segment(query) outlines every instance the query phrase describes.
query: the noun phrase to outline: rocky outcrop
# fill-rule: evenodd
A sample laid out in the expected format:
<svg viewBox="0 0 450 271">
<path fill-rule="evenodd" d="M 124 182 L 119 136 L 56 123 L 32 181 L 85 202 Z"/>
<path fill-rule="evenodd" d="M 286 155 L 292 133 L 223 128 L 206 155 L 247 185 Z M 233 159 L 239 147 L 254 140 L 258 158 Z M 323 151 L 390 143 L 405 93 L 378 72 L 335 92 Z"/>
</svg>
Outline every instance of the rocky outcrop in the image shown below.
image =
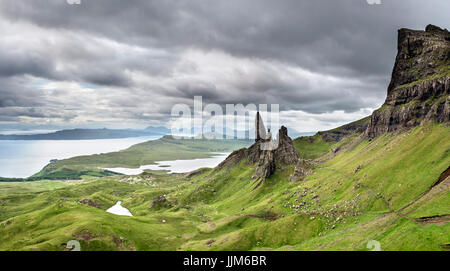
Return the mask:
<svg viewBox="0 0 450 271">
<path fill-rule="evenodd" d="M 264 179 L 269 177 L 275 172 L 276 166 L 276 161 L 274 157 L 274 152 L 269 150 L 265 150 L 260 153 L 259 161 L 257 162 L 258 164 L 254 174 L 253 178 L 262 178 Z"/>
<path fill-rule="evenodd" d="M 307 160 L 301 159 L 297 162 L 297 163 L 293 173 L 290 177 L 289 181 L 294 182 L 303 181 L 305 178 L 306 177 L 312 173 L 313 166 L 311 162 Z"/>
<path fill-rule="evenodd" d="M 383 106 L 372 114 L 368 127 L 365 133 L 367 137 L 373 138 L 385 133 L 409 128 L 432 121 L 450 124 L 450 32 L 429 24 L 424 31 L 400 29 L 398 35 L 398 51 L 386 100 Z"/>
<path fill-rule="evenodd" d="M 260 141 L 256 142 L 253 146 L 249 148 L 249 152 L 248 155 L 249 161 L 258 163 L 255 173 L 254 178 L 262 178 L 264 179 L 270 176 L 275 172 L 277 164 L 281 164 L 288 165 L 296 164 L 299 159 L 299 157 L 291 138 L 288 135 L 287 128 L 283 126 L 279 130 L 277 139 L 274 143 L 275 148 L 272 150 L 267 150 L 263 144 L 268 142 Z"/>
<path fill-rule="evenodd" d="M 327 131 L 321 131 L 317 133 L 322 137 L 323 141 L 332 142 L 338 142 L 343 138 L 350 135 L 357 133 L 364 133 L 366 130 L 368 126 L 370 121 L 370 117 L 366 117 L 366 118 L 350 123 L 334 129 Z"/>
<path fill-rule="evenodd" d="M 157 209 L 162 208 L 166 208 L 170 207 L 170 204 L 166 198 L 165 195 L 157 195 L 153 200 L 150 206 L 150 208 Z"/>
<path fill-rule="evenodd" d="M 299 159 L 298 154 L 295 148 L 292 140 L 288 135 L 288 131 L 286 127 L 282 126 L 278 134 L 278 148 L 275 149 L 273 153 L 274 153 L 274 157 L 275 161 L 280 162 L 287 165 L 294 164 L 296 164 Z"/>
<path fill-rule="evenodd" d="M 276 141 L 271 142 L 271 146 L 275 147 L 272 149 L 267 149 L 267 145 L 270 141 L 258 139 L 252 146 L 236 151 L 229 155 L 230 156 L 217 167 L 221 168 L 236 164 L 244 160 L 249 164 L 256 164 L 255 174 L 252 176 L 255 178 L 260 178 L 265 179 L 272 175 L 275 171 L 278 165 L 293 165 L 297 163 L 299 159 L 299 157 L 292 140 L 288 135 L 287 127 L 282 126 L 280 130 Z"/>
<path fill-rule="evenodd" d="M 450 101 L 449 97 L 450 77 L 446 77 L 423 82 L 411 87 L 407 87 L 400 90 L 399 93 L 405 92 L 414 93 L 418 93 L 411 101 L 404 104 L 398 104 L 398 100 L 392 100 L 395 105 L 387 103 L 373 113 L 371 117 L 371 122 L 366 133 L 369 138 L 374 138 L 384 133 L 396 131 L 407 128 L 411 128 L 432 121 L 446 123 L 450 123 Z M 433 93 L 439 93 L 440 91 L 441 95 L 433 95 Z M 405 99 L 411 99 L 410 95 Z"/>
<path fill-rule="evenodd" d="M 80 201 L 77 203 L 87 205 L 89 206 L 98 208 L 103 209 L 103 208 L 102 204 L 96 202 L 89 199 L 84 199 Z"/>
</svg>

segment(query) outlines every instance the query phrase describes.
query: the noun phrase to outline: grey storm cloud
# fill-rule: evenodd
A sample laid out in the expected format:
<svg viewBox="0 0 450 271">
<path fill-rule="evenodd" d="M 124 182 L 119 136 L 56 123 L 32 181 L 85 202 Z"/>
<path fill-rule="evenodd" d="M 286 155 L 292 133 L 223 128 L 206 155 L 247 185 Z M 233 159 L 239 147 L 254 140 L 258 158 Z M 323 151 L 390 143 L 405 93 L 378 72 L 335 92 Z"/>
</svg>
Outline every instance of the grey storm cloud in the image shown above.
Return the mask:
<svg viewBox="0 0 450 271">
<path fill-rule="evenodd" d="M 72 119 L 76 116 L 91 113 L 94 107 L 104 109 L 98 117 L 123 119 L 162 120 L 174 103 L 191 101 L 194 95 L 201 95 L 206 103 L 264 103 L 268 104 L 279 103 L 282 109 L 318 114 L 339 110 L 350 113 L 379 106 L 384 99 L 396 52 L 396 29 L 403 27 L 423 29 L 429 22 L 448 28 L 450 20 L 446 11 L 450 10 L 450 2 L 445 0 L 384 0 L 381 5 L 368 5 L 366 0 L 325 0 L 319 1 L 301 0 L 220 0 L 216 1 L 196 0 L 185 1 L 177 0 L 158 1 L 140 0 L 82 0 L 81 5 L 68 5 L 65 0 L 0 0 L 0 107 L 40 107 L 41 113 L 59 109 L 58 117 Z M 76 89 L 63 91 L 64 84 L 48 90 L 32 86 L 36 79 L 68 83 L 93 84 L 93 92 Z M 36 117 L 52 118 L 52 114 L 30 114 Z M 11 110 L 8 116 L 32 111 Z"/>
<path fill-rule="evenodd" d="M 52 78 L 53 68 L 54 68 L 51 59 L 46 58 L 44 54 L 37 54 L 32 52 L 28 52 L 9 50 L 5 50 L 3 47 L 0 52 L 0 76 L 5 77 L 13 76 L 18 75 L 27 75 L 25 74 L 33 75 L 39 77 Z"/>
<path fill-rule="evenodd" d="M 41 91 L 30 88 L 26 86 L 27 82 L 27 79 L 18 77 L 10 78 L 6 78 L 0 77 L 0 109 L 4 107 L 37 107 L 42 106 L 46 103 L 42 100 L 43 96 Z"/>
</svg>

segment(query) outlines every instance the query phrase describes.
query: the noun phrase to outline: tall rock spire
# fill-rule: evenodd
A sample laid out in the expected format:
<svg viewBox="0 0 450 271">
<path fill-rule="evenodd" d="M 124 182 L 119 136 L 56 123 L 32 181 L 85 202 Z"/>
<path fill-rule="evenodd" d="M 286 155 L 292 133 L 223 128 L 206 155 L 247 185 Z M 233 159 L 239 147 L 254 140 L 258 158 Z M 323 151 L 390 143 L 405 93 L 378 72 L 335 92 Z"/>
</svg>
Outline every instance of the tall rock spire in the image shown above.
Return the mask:
<svg viewBox="0 0 450 271">
<path fill-rule="evenodd" d="M 266 139 L 266 130 L 261 116 L 259 112 L 259 110 L 256 115 L 255 124 L 255 142 L 257 142 L 261 140 L 262 139 Z"/>
</svg>

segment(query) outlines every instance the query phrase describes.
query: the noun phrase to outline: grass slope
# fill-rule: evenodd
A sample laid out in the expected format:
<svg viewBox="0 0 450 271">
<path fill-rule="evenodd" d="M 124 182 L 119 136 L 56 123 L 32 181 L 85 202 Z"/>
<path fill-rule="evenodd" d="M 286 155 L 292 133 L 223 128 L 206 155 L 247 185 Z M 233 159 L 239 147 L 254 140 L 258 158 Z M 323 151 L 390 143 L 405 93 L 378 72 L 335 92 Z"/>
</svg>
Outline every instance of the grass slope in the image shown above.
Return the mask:
<svg viewBox="0 0 450 271">
<path fill-rule="evenodd" d="M 243 161 L 232 167 L 200 170 L 191 174 L 166 175 L 159 173 L 147 173 L 136 177 L 114 176 L 86 180 L 73 185 L 63 183 L 47 188 L 48 183 L 37 182 L 35 190 L 21 191 L 20 183 L 11 183 L 0 189 L 0 250 L 63 250 L 67 242 L 74 239 L 80 241 L 82 250 L 366 250 L 367 241 L 378 240 L 383 250 L 444 250 L 450 242 L 450 223 L 437 223 L 419 222 L 420 218 L 432 216 L 444 216 L 450 214 L 447 182 L 434 186 L 440 175 L 450 164 L 450 126 L 431 124 L 399 134 L 386 134 L 370 141 L 362 139 L 355 135 L 330 145 L 317 136 L 311 140 L 303 138 L 295 140 L 296 147 L 303 157 L 322 161 L 304 181 L 296 183 L 287 182 L 294 167 L 284 165 L 261 184 L 252 178 L 254 166 Z M 104 211 L 120 200 L 133 213 L 133 217 L 115 216 Z M 158 195 L 165 195 L 167 201 L 155 204 Z"/>
</svg>

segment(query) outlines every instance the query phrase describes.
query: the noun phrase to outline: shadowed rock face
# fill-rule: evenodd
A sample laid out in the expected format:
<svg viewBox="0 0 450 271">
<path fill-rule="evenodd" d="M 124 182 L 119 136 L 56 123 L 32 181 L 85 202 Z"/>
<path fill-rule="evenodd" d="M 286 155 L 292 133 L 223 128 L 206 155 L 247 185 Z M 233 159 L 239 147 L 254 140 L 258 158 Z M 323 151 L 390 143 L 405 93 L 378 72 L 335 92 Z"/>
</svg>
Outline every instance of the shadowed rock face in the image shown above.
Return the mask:
<svg viewBox="0 0 450 271">
<path fill-rule="evenodd" d="M 450 101 L 449 97 L 450 83 L 450 32 L 429 24 L 424 31 L 400 29 L 398 35 L 398 51 L 386 100 L 383 106 L 372 114 L 369 125 L 365 133 L 371 139 L 384 133 L 413 127 L 431 121 L 450 123 Z"/>
<path fill-rule="evenodd" d="M 261 151 L 260 154 L 257 167 L 255 171 L 254 178 L 262 178 L 264 179 L 269 177 L 275 172 L 276 168 L 276 161 L 274 157 L 274 153 L 275 152 L 266 150 L 267 151 Z"/>
<path fill-rule="evenodd" d="M 282 126 L 279 131 L 278 136 L 279 144 L 278 148 L 274 150 L 274 157 L 275 161 L 283 163 L 287 165 L 296 164 L 298 161 L 299 157 L 292 140 L 288 135 L 288 131 L 286 127 Z"/>
</svg>

